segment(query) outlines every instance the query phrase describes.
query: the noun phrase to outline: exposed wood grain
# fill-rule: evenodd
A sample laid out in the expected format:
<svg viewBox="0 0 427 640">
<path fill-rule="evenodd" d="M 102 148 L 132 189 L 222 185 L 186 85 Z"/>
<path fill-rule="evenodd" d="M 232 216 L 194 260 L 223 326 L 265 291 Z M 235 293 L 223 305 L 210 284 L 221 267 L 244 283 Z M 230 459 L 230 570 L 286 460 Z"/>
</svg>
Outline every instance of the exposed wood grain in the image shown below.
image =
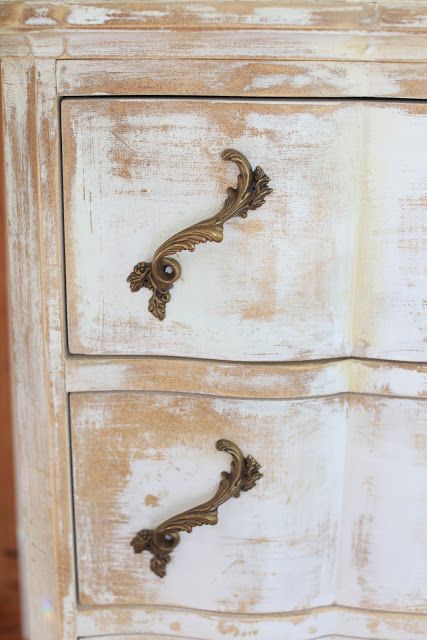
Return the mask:
<svg viewBox="0 0 427 640">
<path fill-rule="evenodd" d="M 293 232 L 277 277 L 286 279 L 303 254 L 305 264 L 293 281 L 278 285 L 288 292 L 300 287 L 277 328 L 267 324 L 271 308 L 259 260 L 249 276 L 254 287 L 244 296 L 247 273 L 237 279 L 245 314 L 232 330 L 240 340 L 216 349 L 212 332 L 192 354 L 180 345 L 182 359 L 176 359 L 177 337 L 164 350 L 165 358 L 124 356 L 129 353 L 158 353 L 159 335 L 141 332 L 145 309 L 140 295 L 133 326 L 126 315 L 110 332 L 109 322 L 128 271 L 115 263 L 121 242 L 119 221 L 147 200 L 148 158 L 141 164 L 132 133 L 167 164 L 164 130 L 151 140 L 143 127 L 129 127 L 129 106 L 111 106 L 109 126 L 95 118 L 80 131 L 80 144 L 86 143 L 80 169 L 92 168 L 83 199 L 69 198 L 84 228 L 89 274 L 100 247 L 108 259 L 91 273 L 95 280 L 103 270 L 99 322 L 85 336 L 105 346 L 98 353 L 117 353 L 117 357 L 66 355 L 57 95 L 168 95 L 279 97 L 426 97 L 427 7 L 425 0 L 336 1 L 279 3 L 272 0 L 205 2 L 0 2 L 0 55 L 5 56 L 3 96 L 6 107 L 6 158 L 13 321 L 18 505 L 22 534 L 23 592 L 29 594 L 27 636 L 35 640 L 74 640 L 78 637 L 204 640 L 241 637 L 262 640 L 403 640 L 424 640 L 427 636 L 426 515 L 426 376 L 424 299 L 426 150 L 425 106 L 398 103 L 366 106 L 345 103 L 353 122 L 331 115 L 338 103 L 300 114 L 311 126 L 298 122 L 285 141 L 269 121 L 274 115 L 258 106 L 259 124 L 248 129 L 240 113 L 214 118 L 202 132 L 211 149 L 187 166 L 189 140 L 200 123 L 182 112 L 184 136 L 170 172 L 173 178 L 150 204 L 149 237 L 154 247 L 167 217 L 159 218 L 162 200 L 172 204 L 170 226 L 183 217 L 188 203 L 203 214 L 184 187 L 189 174 L 214 206 L 236 173 L 211 168 L 212 193 L 197 170 L 218 164 L 216 139 L 249 141 L 251 161 L 262 163 L 272 157 L 286 166 L 282 204 L 294 213 L 294 227 L 286 217 L 286 233 Z M 259 489 L 224 507 L 218 527 L 206 527 L 184 537 L 171 565 L 172 583 L 155 584 L 143 558 L 133 556 L 128 534 L 165 514 L 215 486 L 225 461 L 212 448 L 219 427 L 260 458 L 267 472 Z M 248 345 L 245 326 L 255 312 L 260 340 L 271 340 L 271 334 L 295 330 L 278 361 L 297 353 L 302 362 L 255 362 L 262 348 L 245 363 L 234 361 Z M 72 392 L 78 545 L 82 604 L 77 605 L 74 569 L 67 411 L 67 392 Z M 95 299 L 83 279 L 75 278 L 69 293 L 84 317 Z M 242 223 L 242 238 L 264 236 L 274 249 L 269 230 L 252 217 Z M 75 330 L 81 319 L 70 314 L 70 347 L 80 350 Z M 71 181 L 72 144 L 65 144 L 65 179 Z M 96 147 L 96 126 L 104 143 L 112 131 L 120 137 L 113 144 Z M 182 167 L 183 206 L 181 211 L 174 190 Z M 137 223 L 127 235 L 142 254 Z M 210 278 L 215 257 L 198 265 Z M 135 341 L 136 351 L 123 349 L 123 334 Z M 93 210 L 97 178 L 104 198 Z M 263 540 L 252 530 L 271 524 Z M 95 233 L 87 231 L 86 211 L 90 210 Z M 263 140 L 267 131 L 273 139 L 273 155 Z M 346 357 L 333 361 L 305 361 L 333 355 Z M 184 344 L 186 324 L 174 328 Z M 242 246 L 232 230 L 230 248 Z M 294 100 L 286 119 L 300 108 Z M 231 361 L 203 361 L 202 355 Z M 335 278 L 341 287 L 323 286 Z M 346 306 L 351 291 L 357 304 Z M 299 181 L 290 167 L 300 166 Z M 183 303 L 177 286 L 172 295 Z M 284 174 L 275 170 L 276 183 Z"/>
<path fill-rule="evenodd" d="M 427 489 L 426 401 L 346 396 L 335 398 L 278 401 L 209 398 L 155 393 L 83 393 L 71 395 L 79 591 L 82 605 L 143 604 L 251 614 L 301 610 L 336 603 L 354 607 L 424 613 L 427 601 L 424 531 L 427 526 L 427 513 L 423 506 Z M 138 529 L 153 528 L 165 519 L 209 498 L 224 465 L 213 445 L 219 437 L 228 437 L 262 464 L 263 478 L 246 498 L 223 506 L 219 524 L 184 534 L 169 566 L 167 580 L 162 581 L 149 570 L 147 554 L 135 556 L 128 544 Z M 185 574 L 188 588 L 179 589 Z"/>
<path fill-rule="evenodd" d="M 344 404 L 338 399 L 293 402 L 196 398 L 158 394 L 83 394 L 71 394 L 79 596 L 83 605 L 146 604 L 192 607 L 197 609 L 254 613 L 301 609 L 330 603 L 333 598 L 333 580 L 342 485 L 341 478 L 345 447 Z M 223 505 L 217 527 L 200 527 L 183 538 L 168 568 L 167 580 L 162 581 L 149 570 L 146 554 L 135 556 L 129 542 L 140 528 L 152 528 L 167 518 L 204 501 L 213 495 L 223 469 L 228 470 L 229 460 L 215 450 L 215 442 L 223 436 L 236 443 L 246 455 L 252 454 L 262 466 L 263 478 L 250 493 Z M 300 470 L 306 458 L 317 472 L 301 477 Z M 184 574 L 187 588 L 180 588 Z M 157 496 L 156 504 L 146 496 Z"/>
<path fill-rule="evenodd" d="M 397 363 L 349 359 L 325 362 L 297 363 L 243 363 L 207 362 L 202 360 L 165 358 L 87 358 L 73 357 L 66 360 L 66 387 L 68 392 L 121 390 L 138 391 L 164 391 L 237 397 L 270 398 L 297 398 L 350 393 L 427 398 L 427 365 L 419 363 Z"/>
<path fill-rule="evenodd" d="M 280 101 L 141 99 L 99 99 L 62 101 L 65 227 L 70 351 L 75 354 L 160 355 L 260 361 L 301 360 L 351 356 L 425 362 L 427 325 L 424 292 L 427 287 L 425 198 L 427 133 L 427 107 L 422 103 L 319 101 Z M 179 255 L 184 277 L 176 283 L 163 324 L 147 313 L 148 293 L 130 294 L 125 278 L 139 260 L 150 261 L 155 249 L 173 233 L 219 210 L 227 186 L 236 182 L 232 168 L 219 161 L 223 148 L 237 148 L 269 174 L 273 191 L 263 206 L 244 221 L 228 223 L 222 244 L 211 243 Z"/>
<path fill-rule="evenodd" d="M 89 2 L 0 2 L 0 23 L 2 30 L 0 51 L 3 56 L 70 57 L 144 57 L 212 57 L 296 59 L 339 60 L 427 60 L 427 4 L 424 0 L 363 2 L 339 0 L 314 3 L 306 0 L 295 2 L 250 1 L 176 2 Z"/>
<path fill-rule="evenodd" d="M 347 103 L 234 102 L 198 100 L 63 100 L 64 197 L 68 301 L 69 343 L 71 353 L 172 355 L 238 360 L 294 360 L 347 355 L 347 293 L 351 290 L 352 220 L 357 214 L 357 192 L 347 176 L 352 175 L 358 152 L 351 125 L 360 111 Z M 228 223 L 223 244 L 210 243 L 179 256 L 184 276 L 174 289 L 166 320 L 163 324 L 148 314 L 146 296 L 130 294 L 124 277 L 140 259 L 150 259 L 156 247 L 176 231 L 214 213 L 221 206 L 227 186 L 236 182 L 236 170 L 220 160 L 223 148 L 237 148 L 269 174 L 273 191 L 264 206 L 239 223 Z M 106 254 L 100 235 L 115 251 Z M 337 128 L 343 133 L 339 140 L 332 134 Z M 117 203 L 106 211 L 105 201 Z"/>
<path fill-rule="evenodd" d="M 6 236 L 6 225 L 4 183 L 4 174 L 3 169 L 0 173 L 0 523 L 0 637 L 4 640 L 19 640 L 20 625 L 19 608 L 19 593 L 18 576 L 15 513 L 14 478 L 13 473 L 12 430 L 11 415 L 9 359 L 8 347 L 9 343 L 7 300 Z M 4 167 L 2 127 L 0 126 L 0 167 Z M 2 123 L 2 105 L 0 101 L 0 120 Z"/>
<path fill-rule="evenodd" d="M 28 500 L 37 506 L 38 514 L 47 521 L 50 513 L 49 494 L 43 491 L 40 496 L 35 480 L 28 449 L 42 457 L 42 450 L 46 451 L 45 443 L 25 437 L 29 431 L 43 433 L 46 416 L 39 394 L 43 394 L 43 361 L 41 353 L 41 314 L 40 301 L 36 296 L 40 289 L 40 273 L 29 264 L 37 264 L 39 260 L 39 251 L 35 238 L 37 234 L 36 219 L 37 183 L 35 153 L 29 153 L 27 143 L 30 133 L 35 131 L 34 115 L 26 111 L 27 102 L 35 99 L 34 68 L 30 63 L 18 64 L 3 62 L 2 67 L 2 86 L 4 99 L 7 206 L 9 229 L 9 270 L 11 281 L 23 279 L 31 288 L 11 287 L 10 307 L 13 320 L 12 324 L 13 370 L 16 454 L 18 523 L 22 534 L 19 547 L 22 572 L 26 624 L 33 617 L 40 620 L 42 614 L 39 602 L 31 607 L 28 600 L 30 592 L 50 594 L 49 569 L 44 550 L 48 544 L 45 531 L 29 526 L 32 517 L 28 510 Z M 22 251 L 30 251 L 30 259 L 26 264 L 19 259 Z M 39 564 L 38 570 L 31 571 L 31 563 Z M 31 549 L 42 549 L 38 552 L 34 558 Z M 28 349 L 34 358 L 30 361 Z M 42 565 L 46 578 L 42 578 Z M 33 578 L 36 584 L 31 584 Z"/>
<path fill-rule="evenodd" d="M 171 60 L 157 60 L 133 61 L 113 60 L 106 65 L 104 60 L 71 60 L 57 61 L 58 93 L 64 96 L 89 95 L 167 95 L 291 97 L 359 97 L 427 98 L 427 76 L 425 63 L 317 62 L 232 61 L 228 60 L 206 61 L 185 59 L 178 62 Z"/>
<path fill-rule="evenodd" d="M 163 31 L 131 32 L 127 33 L 125 41 L 115 33 L 87 32 L 65 34 L 61 39 L 53 38 L 45 43 L 42 38 L 32 37 L 28 39 L 35 55 L 46 55 L 51 45 L 59 52 L 61 46 L 64 47 L 63 53 L 57 55 L 92 58 L 98 56 L 114 57 L 121 56 L 127 58 L 137 57 L 148 58 L 206 58 L 301 60 L 329 60 L 394 61 L 399 60 L 407 62 L 427 61 L 427 35 L 386 34 L 382 33 L 376 35 L 311 32 L 249 31 L 230 33 L 223 31 L 206 32 L 202 31 L 174 32 L 169 36 Z"/>
<path fill-rule="evenodd" d="M 321 4 L 303 0 L 281 2 L 269 0 L 259 0 L 255 2 L 244 0 L 214 0 L 206 3 L 200 2 L 176 1 L 168 2 L 152 0 L 148 2 L 135 1 L 123 2 L 110 2 L 103 0 L 88 0 L 84 2 L 71 2 L 49 3 L 42 1 L 9 1 L 0 3 L 0 25 L 23 30 L 62 28 L 84 28 L 93 29 L 99 27 L 133 29 L 149 28 L 190 29 L 204 27 L 228 29 L 260 28 L 327 30 L 360 30 L 373 31 L 388 29 L 394 31 L 411 31 L 424 30 L 427 25 L 427 3 L 422 0 L 410 0 L 405 2 L 393 0 L 371 2 L 351 0 L 322 0 Z"/>
<path fill-rule="evenodd" d="M 254 637 L 260 640 L 283 640 L 284 633 L 286 640 L 333 640 L 337 636 L 349 640 L 349 634 L 358 639 L 371 640 L 424 640 L 427 632 L 427 617 L 414 614 L 391 614 L 386 612 L 362 611 L 340 607 L 328 607 L 290 615 L 272 615 L 267 618 L 259 616 L 242 616 L 222 615 L 206 612 L 200 614 L 192 611 L 124 607 L 115 611 L 106 609 L 81 611 L 79 615 L 79 628 L 82 636 L 92 637 L 98 633 L 109 634 L 110 629 L 125 637 L 130 623 L 144 639 L 151 640 L 150 636 L 153 626 L 162 634 L 178 639 L 184 637 L 199 640 L 218 640 L 218 638 Z M 195 636 L 191 632 L 197 615 L 199 634 Z"/>
<path fill-rule="evenodd" d="M 142 59 L 201 59 L 316 61 L 415 62 L 427 62 L 427 36 L 423 33 L 392 33 L 382 32 L 369 34 L 358 31 L 354 32 L 255 30 L 228 31 L 224 30 L 195 30 L 183 31 L 155 30 L 125 31 L 100 29 L 92 31 L 81 30 L 13 32 L 4 30 L 0 42 L 0 56 L 25 57 L 29 55 L 37 58 Z"/>
<path fill-rule="evenodd" d="M 53 60 L 40 60 L 35 65 L 35 76 L 37 80 L 36 121 L 38 175 L 38 241 L 41 253 L 40 269 L 42 289 L 44 369 L 48 393 L 46 399 L 49 428 L 48 432 L 50 484 L 52 500 L 49 506 L 52 520 L 52 545 L 55 563 L 55 580 L 51 581 L 55 588 L 54 611 L 44 621 L 45 625 L 57 620 L 58 624 L 57 632 L 62 640 L 75 639 L 75 620 L 76 594 L 73 550 L 72 495 L 70 473 L 70 445 L 68 429 L 68 400 L 65 390 L 65 374 L 66 330 L 64 302 L 61 171 L 60 148 L 59 106 L 55 88 L 56 65 Z M 35 634 L 45 632 L 43 628 Z"/>
<path fill-rule="evenodd" d="M 32 638 L 42 637 L 46 640 L 72 637 L 73 591 L 71 556 L 70 500 L 67 456 L 66 399 L 63 387 L 63 333 L 61 327 L 61 249 L 59 229 L 57 105 L 54 86 L 54 62 L 47 61 L 36 64 L 30 61 L 5 61 L 2 66 L 2 81 L 5 118 L 5 145 L 10 279 L 13 350 L 13 370 L 18 512 L 20 535 L 20 558 L 24 583 L 27 627 L 24 634 Z"/>
</svg>

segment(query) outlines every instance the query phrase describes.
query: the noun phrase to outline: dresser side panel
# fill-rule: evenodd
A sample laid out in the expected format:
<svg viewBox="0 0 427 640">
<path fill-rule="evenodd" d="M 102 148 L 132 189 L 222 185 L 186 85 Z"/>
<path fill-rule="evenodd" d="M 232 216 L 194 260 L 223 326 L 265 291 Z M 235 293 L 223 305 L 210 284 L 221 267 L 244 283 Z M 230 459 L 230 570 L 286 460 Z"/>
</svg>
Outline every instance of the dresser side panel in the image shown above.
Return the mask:
<svg viewBox="0 0 427 640">
<path fill-rule="evenodd" d="M 8 61 L 2 63 L 2 80 L 5 128 L 5 144 L 6 204 L 8 219 L 8 243 L 14 402 L 15 446 L 20 550 L 22 570 L 26 577 L 29 637 L 47 640 L 72 638 L 73 613 L 72 546 L 67 452 L 68 444 L 66 396 L 64 389 L 63 335 L 62 331 L 60 207 L 58 172 L 58 127 L 54 61 Z"/>
</svg>

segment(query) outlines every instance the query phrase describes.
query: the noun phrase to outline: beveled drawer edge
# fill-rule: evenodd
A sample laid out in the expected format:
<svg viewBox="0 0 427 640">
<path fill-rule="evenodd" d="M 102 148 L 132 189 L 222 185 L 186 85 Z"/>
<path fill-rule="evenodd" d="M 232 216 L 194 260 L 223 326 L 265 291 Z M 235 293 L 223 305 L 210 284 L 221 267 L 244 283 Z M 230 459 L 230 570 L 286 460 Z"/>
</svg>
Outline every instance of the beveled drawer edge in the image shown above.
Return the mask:
<svg viewBox="0 0 427 640">
<path fill-rule="evenodd" d="M 83 357 L 73 356 L 66 359 L 66 392 L 103 391 L 152 391 L 263 399 L 290 399 L 351 393 L 427 399 L 427 364 L 356 359 L 350 358 L 314 362 L 290 363 L 241 363 L 191 359 L 148 357 Z"/>
</svg>

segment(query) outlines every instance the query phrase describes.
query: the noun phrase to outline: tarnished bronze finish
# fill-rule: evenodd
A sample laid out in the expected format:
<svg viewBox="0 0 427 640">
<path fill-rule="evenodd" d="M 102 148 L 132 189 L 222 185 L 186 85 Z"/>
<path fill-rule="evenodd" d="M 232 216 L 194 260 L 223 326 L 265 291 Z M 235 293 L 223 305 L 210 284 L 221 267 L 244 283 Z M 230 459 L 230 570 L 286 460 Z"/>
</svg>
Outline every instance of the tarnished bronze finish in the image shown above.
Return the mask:
<svg viewBox="0 0 427 640">
<path fill-rule="evenodd" d="M 253 171 L 249 162 L 243 154 L 233 149 L 226 149 L 222 154 L 222 159 L 234 162 L 240 169 L 236 188 L 228 187 L 227 192 L 227 198 L 222 208 L 215 216 L 197 223 L 177 233 L 159 247 L 156 251 L 151 262 L 141 262 L 135 265 L 134 269 L 127 278 L 132 292 L 138 291 L 144 287 L 149 289 L 153 292 L 149 301 L 149 311 L 160 320 L 165 319 L 166 305 L 170 299 L 170 290 L 181 274 L 181 268 L 176 259 L 169 257 L 184 250 L 194 251 L 196 245 L 210 241 L 219 242 L 223 241 L 223 226 L 226 221 L 237 216 L 245 218 L 248 211 L 260 207 L 264 202 L 266 196 L 273 190 L 268 187 L 269 178 L 259 166 Z"/>
<path fill-rule="evenodd" d="M 238 498 L 241 491 L 247 491 L 254 487 L 256 483 L 262 476 L 259 463 L 251 456 L 244 457 L 239 447 L 227 439 L 219 439 L 216 444 L 216 449 L 229 453 L 233 458 L 230 472 L 222 472 L 221 480 L 217 491 L 212 499 L 181 514 L 172 517 L 161 524 L 154 530 L 144 529 L 138 532 L 131 542 L 136 554 L 147 550 L 153 554 L 150 564 L 151 570 L 162 579 L 166 574 L 166 566 L 170 561 L 170 555 L 180 541 L 179 532 L 184 531 L 190 533 L 194 527 L 204 525 L 215 525 L 218 521 L 218 507 L 232 497 Z"/>
</svg>

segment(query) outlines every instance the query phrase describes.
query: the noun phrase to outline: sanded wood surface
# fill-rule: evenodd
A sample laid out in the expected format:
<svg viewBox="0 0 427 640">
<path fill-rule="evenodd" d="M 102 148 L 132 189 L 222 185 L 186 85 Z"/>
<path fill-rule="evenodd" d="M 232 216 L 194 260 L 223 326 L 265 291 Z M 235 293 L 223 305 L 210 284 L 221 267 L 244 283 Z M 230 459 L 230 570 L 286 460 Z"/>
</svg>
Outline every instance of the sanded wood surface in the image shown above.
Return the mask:
<svg viewBox="0 0 427 640">
<path fill-rule="evenodd" d="M 213 0 L 209 2 L 201 2 L 174 0 L 167 2 L 163 0 L 117 2 L 109 0 L 87 0 L 83 2 L 67 2 L 49 3 L 43 0 L 21 1 L 0 1 L 0 26 L 27 31 L 50 28 L 69 29 L 123 28 L 128 29 L 144 29 L 167 28 L 177 30 L 186 30 L 198 28 L 245 29 L 251 28 L 260 29 L 333 30 L 342 31 L 359 30 L 372 31 L 421 31 L 427 26 L 427 4 L 422 0 L 378 0 L 374 2 L 363 0 L 323 0 L 317 3 L 310 0 Z"/>
<path fill-rule="evenodd" d="M 427 601 L 427 568 L 424 561 L 427 514 L 424 507 L 427 484 L 425 424 L 425 400 L 347 396 L 286 401 L 190 397 L 179 394 L 141 393 L 78 393 L 71 396 L 78 568 L 80 601 L 86 605 L 165 605 L 239 614 L 290 612 L 334 604 L 398 612 L 424 613 Z M 129 548 L 130 539 L 142 528 L 152 529 L 166 519 L 208 499 L 217 486 L 221 471 L 229 468 L 229 460 L 215 450 L 215 441 L 225 436 L 259 461 L 264 475 L 253 490 L 222 506 L 216 527 L 201 527 L 186 535 L 174 551 L 166 579 L 161 580 L 148 569 L 149 553 L 135 557 Z M 185 575 L 186 589 L 180 586 Z"/>
<path fill-rule="evenodd" d="M 281 3 L 271 0 L 204 2 L 37 2 L 0 2 L 3 97 L 6 114 L 5 138 L 14 347 L 14 378 L 22 559 L 30 640 L 74 640 L 78 638 L 217 640 L 224 637 L 264 640 L 423 640 L 427 639 L 425 536 L 426 457 L 425 418 L 426 372 L 422 258 L 425 247 L 425 104 L 354 102 L 353 97 L 426 98 L 426 1 L 338 1 Z M 235 271 L 242 268 L 226 254 L 235 248 L 251 268 L 234 282 L 224 268 L 227 295 L 208 322 L 228 316 L 232 325 L 203 342 L 198 314 L 206 303 L 199 288 L 194 315 L 186 316 L 159 358 L 158 346 L 169 328 L 145 330 L 146 297 L 129 293 L 125 279 L 133 264 L 155 248 L 165 227 L 158 208 L 168 204 L 168 231 L 187 213 L 204 214 L 186 182 L 190 176 L 215 210 L 237 174 L 234 167 L 223 168 L 216 145 L 233 140 L 244 141 L 250 162 L 263 164 L 272 157 L 275 211 L 286 214 L 278 247 L 274 245 L 263 207 L 226 229 L 224 245 L 200 247 L 187 261 L 214 282 L 219 250 Z M 164 583 L 147 571 L 148 557 L 135 557 L 128 541 L 138 528 L 176 512 L 177 505 L 193 506 L 193 497 L 209 497 L 229 459 L 213 449 L 221 425 L 246 452 L 259 456 L 265 475 L 257 488 L 222 508 L 218 527 L 205 527 L 183 536 Z M 68 265 L 73 248 L 87 261 L 88 278 L 72 277 L 66 293 L 61 199 L 62 167 L 66 189 L 76 183 L 80 199 L 66 196 L 66 234 Z M 274 255 L 266 261 L 255 243 L 255 269 L 248 249 L 239 249 L 249 227 L 252 243 L 264 233 Z M 76 116 L 64 121 L 64 166 L 60 161 L 59 96 L 86 96 L 61 103 Z M 190 270 L 174 289 L 170 311 L 195 300 L 181 295 L 197 271 Z M 282 126 L 270 108 L 275 98 L 292 98 L 285 121 L 302 126 Z M 70 473 L 74 472 L 79 592 L 76 585 Z M 138 155 L 141 142 L 163 161 L 151 186 L 149 161 Z M 163 108 L 154 96 L 182 95 L 171 127 L 170 99 Z M 277 329 L 283 343 L 275 346 L 277 363 L 263 349 Z M 215 108 L 184 97 L 219 105 L 217 98 L 235 97 L 215 119 Z M 70 315 L 69 343 L 64 313 L 67 292 L 78 313 Z M 150 94 L 157 111 L 131 113 Z M 314 98 L 316 105 L 297 114 L 297 98 Z M 87 318 L 98 304 L 99 325 L 91 333 Z M 272 284 L 259 263 L 280 267 Z M 152 218 L 131 207 L 151 200 Z M 192 163 L 188 159 L 199 130 L 201 148 Z M 233 318 L 234 284 L 238 284 L 239 319 Z M 135 216 L 122 245 L 121 222 Z M 124 317 L 115 316 L 121 290 L 125 299 Z M 69 432 L 67 392 L 72 396 L 73 423 Z M 256 316 L 260 337 L 247 341 Z M 128 304 L 135 305 L 134 323 L 129 323 Z M 167 136 L 178 145 L 170 155 Z M 294 180 L 279 188 L 283 175 Z M 151 232 L 139 235 L 141 221 Z M 287 153 L 286 172 L 278 166 Z M 194 348 L 192 331 L 203 349 Z M 217 286 L 206 289 L 218 298 Z M 335 98 L 319 106 L 319 98 Z"/>
<path fill-rule="evenodd" d="M 26 628 L 23 635 L 46 640 L 73 638 L 73 597 L 71 537 L 70 531 L 71 505 L 68 481 L 68 439 L 65 394 L 63 390 L 63 335 L 61 329 L 61 272 L 60 211 L 58 193 L 58 124 L 54 62 L 46 60 L 36 64 L 29 59 L 23 63 L 9 60 L 2 63 L 4 118 L 4 140 L 6 176 L 6 207 L 8 215 L 8 257 L 11 313 L 15 431 L 18 483 L 19 550 L 23 583 Z"/>
<path fill-rule="evenodd" d="M 12 431 L 10 401 L 10 390 L 8 338 L 7 299 L 7 285 L 4 192 L 3 169 L 0 169 L 0 524 L 0 639 L 5 640 L 19 640 L 20 623 L 19 618 L 18 573 L 16 539 L 14 484 L 12 444 Z M 0 167 L 3 167 L 3 158 L 0 127 Z M 0 123 L 2 119 L 2 110 L 0 101 Z"/>
<path fill-rule="evenodd" d="M 115 634 L 126 636 L 131 628 L 137 629 L 143 639 L 152 640 L 151 634 L 154 625 L 157 633 L 171 636 L 177 639 L 208 640 L 243 638 L 260 638 L 267 640 L 280 640 L 291 638 L 298 640 L 347 640 L 354 640 L 424 640 L 427 636 L 427 624 L 424 616 L 415 614 L 399 614 L 386 612 L 333 606 L 294 613 L 290 615 L 273 614 L 268 616 L 219 614 L 182 609 L 159 608 L 153 612 L 153 607 L 124 607 L 117 608 L 81 609 L 78 619 L 79 638 L 93 637 Z M 197 632 L 192 631 L 197 623 Z"/>
<path fill-rule="evenodd" d="M 206 60 L 184 59 L 177 65 L 175 60 L 110 60 L 106 67 L 105 61 L 93 60 L 58 60 L 58 92 L 63 96 L 90 95 L 139 95 L 246 96 L 279 97 L 360 97 L 423 98 L 427 97 L 426 63 L 311 61 L 294 61 L 282 62 L 267 60 L 260 61 Z"/>
<path fill-rule="evenodd" d="M 112 389 L 127 391 L 165 391 L 228 397 L 281 398 L 315 397 L 347 393 L 422 398 L 427 398 L 427 365 L 385 361 L 361 360 L 350 358 L 324 361 L 299 363 L 236 363 L 173 358 L 87 357 L 70 357 L 66 364 L 66 385 L 68 391 L 107 391 Z"/>
<path fill-rule="evenodd" d="M 69 345 L 72 354 L 156 355 L 250 361 L 306 360 L 349 356 L 418 361 L 426 360 L 425 273 L 425 201 L 427 130 L 427 107 L 420 103 L 329 101 L 124 99 L 63 100 L 64 201 Z M 242 152 L 270 176 L 272 191 L 261 208 L 250 212 L 247 219 L 226 222 L 222 244 L 211 242 L 178 255 L 183 277 L 174 285 L 163 323 L 149 314 L 147 289 L 131 296 L 125 278 L 139 260 L 150 261 L 156 248 L 176 232 L 214 214 L 221 207 L 227 187 L 236 183 L 237 168 L 221 160 L 221 152 L 230 146 Z"/>
</svg>

